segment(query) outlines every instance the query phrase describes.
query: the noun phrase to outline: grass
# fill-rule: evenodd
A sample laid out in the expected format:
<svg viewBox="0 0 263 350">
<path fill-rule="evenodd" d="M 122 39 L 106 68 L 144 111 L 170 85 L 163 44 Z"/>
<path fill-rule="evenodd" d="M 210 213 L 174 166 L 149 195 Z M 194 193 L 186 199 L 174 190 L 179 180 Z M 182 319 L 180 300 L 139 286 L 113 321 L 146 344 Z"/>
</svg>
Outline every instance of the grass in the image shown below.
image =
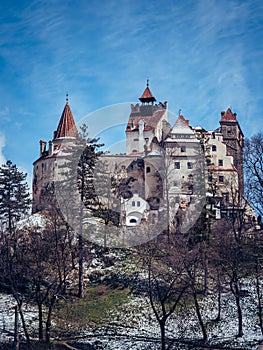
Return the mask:
<svg viewBox="0 0 263 350">
<path fill-rule="evenodd" d="M 103 325 L 107 320 L 108 312 L 112 309 L 125 302 L 127 298 L 129 291 L 128 289 L 112 289 L 108 286 L 104 285 L 100 285 L 96 286 L 91 286 L 86 289 L 85 297 L 81 299 L 75 299 L 71 302 L 67 301 L 61 303 L 56 311 L 55 320 L 55 324 L 63 328 L 70 328 L 73 332 L 75 328 L 80 329 L 86 326 L 99 325 Z"/>
</svg>

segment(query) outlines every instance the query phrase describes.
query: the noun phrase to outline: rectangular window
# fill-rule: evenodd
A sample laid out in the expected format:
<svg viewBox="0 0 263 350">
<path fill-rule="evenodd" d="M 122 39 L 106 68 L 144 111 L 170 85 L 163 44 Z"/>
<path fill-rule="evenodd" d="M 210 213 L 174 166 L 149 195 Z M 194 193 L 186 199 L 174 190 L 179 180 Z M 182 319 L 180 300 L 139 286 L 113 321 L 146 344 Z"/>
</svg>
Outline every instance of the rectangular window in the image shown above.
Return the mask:
<svg viewBox="0 0 263 350">
<path fill-rule="evenodd" d="M 212 145 L 212 151 L 215 152 L 217 151 L 217 149 L 216 145 Z"/>
<path fill-rule="evenodd" d="M 187 165 L 188 170 L 189 169 L 193 169 L 193 163 L 192 162 L 188 162 Z"/>
<path fill-rule="evenodd" d="M 140 201 L 137 201 L 137 207 L 140 207 Z"/>
<path fill-rule="evenodd" d="M 212 182 L 213 180 L 213 179 L 212 175 L 209 175 L 208 178 L 208 182 Z"/>
<path fill-rule="evenodd" d="M 218 166 L 223 166 L 223 161 L 224 160 L 220 159 L 218 161 Z"/>
<path fill-rule="evenodd" d="M 219 176 L 218 179 L 219 183 L 223 183 L 224 181 L 224 176 Z"/>
<path fill-rule="evenodd" d="M 181 146 L 181 152 L 186 152 L 186 146 Z"/>
<path fill-rule="evenodd" d="M 132 201 L 132 206 L 135 207 L 135 201 Z"/>
<path fill-rule="evenodd" d="M 180 169 L 180 162 L 175 162 L 174 165 L 175 170 L 176 169 Z"/>
</svg>

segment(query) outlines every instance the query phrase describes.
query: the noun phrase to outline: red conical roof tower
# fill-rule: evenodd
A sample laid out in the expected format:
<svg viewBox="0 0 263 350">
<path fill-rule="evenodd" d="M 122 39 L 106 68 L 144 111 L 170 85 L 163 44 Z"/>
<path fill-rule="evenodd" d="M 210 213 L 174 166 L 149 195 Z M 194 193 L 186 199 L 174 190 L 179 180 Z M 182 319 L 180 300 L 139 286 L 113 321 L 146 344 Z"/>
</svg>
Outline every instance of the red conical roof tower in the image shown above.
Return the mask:
<svg viewBox="0 0 263 350">
<path fill-rule="evenodd" d="M 66 104 L 62 113 L 57 129 L 54 135 L 54 139 L 70 137 L 72 137 L 76 138 L 78 135 L 78 131 L 75 123 L 74 118 L 69 105 L 68 102 L 68 93 L 66 96 Z"/>
</svg>

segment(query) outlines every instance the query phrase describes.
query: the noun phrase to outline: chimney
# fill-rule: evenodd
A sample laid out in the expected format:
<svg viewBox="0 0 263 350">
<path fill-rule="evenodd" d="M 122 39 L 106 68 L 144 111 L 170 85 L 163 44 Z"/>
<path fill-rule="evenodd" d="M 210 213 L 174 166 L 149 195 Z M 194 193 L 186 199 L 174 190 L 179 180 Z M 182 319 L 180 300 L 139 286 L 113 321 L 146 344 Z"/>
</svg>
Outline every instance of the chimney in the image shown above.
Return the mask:
<svg viewBox="0 0 263 350">
<path fill-rule="evenodd" d="M 40 140 L 40 156 L 42 156 L 46 150 L 46 141 L 44 140 Z"/>
<path fill-rule="evenodd" d="M 51 141 L 49 141 L 49 155 L 52 155 L 54 151 L 53 142 Z"/>
</svg>

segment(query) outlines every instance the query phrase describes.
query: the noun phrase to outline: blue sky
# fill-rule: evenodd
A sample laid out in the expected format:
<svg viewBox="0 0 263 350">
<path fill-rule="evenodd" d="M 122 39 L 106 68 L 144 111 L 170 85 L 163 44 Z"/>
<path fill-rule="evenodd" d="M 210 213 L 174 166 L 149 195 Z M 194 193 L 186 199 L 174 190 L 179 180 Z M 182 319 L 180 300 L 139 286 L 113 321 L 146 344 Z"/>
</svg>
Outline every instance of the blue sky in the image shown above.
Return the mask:
<svg viewBox="0 0 263 350">
<path fill-rule="evenodd" d="M 176 114 L 180 108 L 186 119 L 190 119 L 191 125 L 201 125 L 208 129 L 217 129 L 221 111 L 230 107 L 236 113 L 244 133 L 248 137 L 262 129 L 263 101 L 263 2 L 259 0 L 203 0 L 167 1 L 92 0 L 14 1 L 0 0 L 0 162 L 10 159 L 26 172 L 31 173 L 33 161 L 39 156 L 39 139 L 51 139 L 65 104 L 65 96 L 68 91 L 71 109 L 77 122 L 92 112 L 113 104 L 136 101 L 145 88 L 146 78 L 150 78 L 150 88 L 158 101 L 168 101 L 169 110 Z M 90 117 L 90 124 L 96 124 L 96 118 Z M 122 122 L 126 122 L 128 115 L 123 115 Z M 103 119 L 100 124 L 103 130 Z"/>
</svg>

